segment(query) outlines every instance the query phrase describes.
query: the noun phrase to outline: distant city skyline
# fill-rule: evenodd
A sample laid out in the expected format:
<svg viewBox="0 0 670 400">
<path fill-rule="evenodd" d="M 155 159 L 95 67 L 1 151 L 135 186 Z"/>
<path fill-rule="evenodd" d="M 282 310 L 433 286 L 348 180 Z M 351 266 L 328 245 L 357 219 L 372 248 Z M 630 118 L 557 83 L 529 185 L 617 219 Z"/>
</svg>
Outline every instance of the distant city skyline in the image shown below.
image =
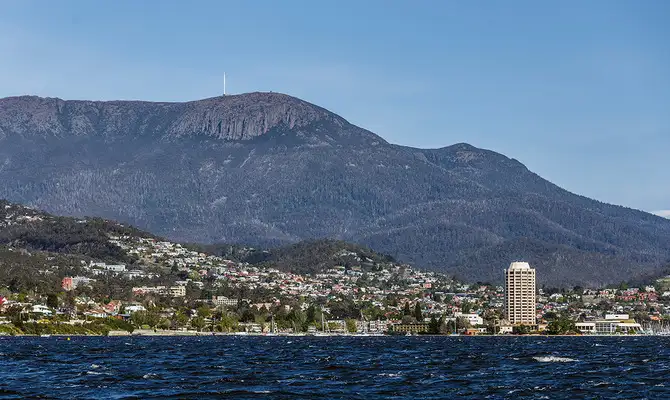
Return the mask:
<svg viewBox="0 0 670 400">
<path fill-rule="evenodd" d="M 527 1 L 497 3 L 371 1 L 321 4 L 305 1 L 257 1 L 243 2 L 199 1 L 192 3 L 115 1 L 111 2 L 66 1 L 52 8 L 40 1 L 5 2 L 0 17 L 0 97 L 29 94 L 70 99 L 113 100 L 188 101 L 222 94 L 224 70 L 229 93 L 271 91 L 287 93 L 326 108 L 394 143 L 419 147 L 443 147 L 462 141 L 516 158 L 534 172 L 577 194 L 670 217 L 670 190 L 665 173 L 670 169 L 670 72 L 670 3 L 663 1 L 568 1 L 553 5 Z"/>
</svg>

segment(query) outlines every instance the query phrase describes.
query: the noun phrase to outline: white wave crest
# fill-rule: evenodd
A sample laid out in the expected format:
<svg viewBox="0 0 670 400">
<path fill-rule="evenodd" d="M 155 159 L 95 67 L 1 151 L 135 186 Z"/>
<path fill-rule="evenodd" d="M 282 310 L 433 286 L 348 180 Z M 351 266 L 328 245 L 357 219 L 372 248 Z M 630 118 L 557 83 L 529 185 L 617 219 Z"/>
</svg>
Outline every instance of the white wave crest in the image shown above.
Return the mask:
<svg viewBox="0 0 670 400">
<path fill-rule="evenodd" d="M 541 362 L 574 362 L 578 361 L 578 360 L 566 357 L 550 356 L 538 356 L 532 358 L 536 360 L 536 361 Z"/>
</svg>

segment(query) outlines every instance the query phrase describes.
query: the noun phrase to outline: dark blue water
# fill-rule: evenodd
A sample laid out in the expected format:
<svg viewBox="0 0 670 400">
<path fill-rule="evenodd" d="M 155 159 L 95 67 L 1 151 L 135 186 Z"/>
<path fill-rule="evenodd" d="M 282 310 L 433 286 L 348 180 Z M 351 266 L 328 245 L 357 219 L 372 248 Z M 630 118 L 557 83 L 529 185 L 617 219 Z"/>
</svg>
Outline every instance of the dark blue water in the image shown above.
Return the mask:
<svg viewBox="0 0 670 400">
<path fill-rule="evenodd" d="M 218 337 L 72 337 L 69 342 L 64 338 L 0 338 L 0 398 L 201 398 L 352 399 L 405 398 L 438 399 L 465 398 L 479 399 L 528 398 L 566 399 L 583 398 L 621 399 L 644 398 L 670 398 L 670 338 L 637 337 L 631 338 L 599 337 L 364 337 Z"/>
</svg>

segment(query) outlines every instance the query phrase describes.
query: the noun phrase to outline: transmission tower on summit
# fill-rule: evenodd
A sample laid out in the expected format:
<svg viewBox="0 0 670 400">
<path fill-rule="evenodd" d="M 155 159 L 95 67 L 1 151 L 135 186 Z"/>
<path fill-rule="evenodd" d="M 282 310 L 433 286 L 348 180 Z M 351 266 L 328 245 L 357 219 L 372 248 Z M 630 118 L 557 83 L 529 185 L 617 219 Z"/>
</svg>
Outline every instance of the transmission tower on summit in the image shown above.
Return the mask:
<svg viewBox="0 0 670 400">
<path fill-rule="evenodd" d="M 226 96 L 226 74 L 224 71 L 223 78 L 223 96 Z"/>
</svg>

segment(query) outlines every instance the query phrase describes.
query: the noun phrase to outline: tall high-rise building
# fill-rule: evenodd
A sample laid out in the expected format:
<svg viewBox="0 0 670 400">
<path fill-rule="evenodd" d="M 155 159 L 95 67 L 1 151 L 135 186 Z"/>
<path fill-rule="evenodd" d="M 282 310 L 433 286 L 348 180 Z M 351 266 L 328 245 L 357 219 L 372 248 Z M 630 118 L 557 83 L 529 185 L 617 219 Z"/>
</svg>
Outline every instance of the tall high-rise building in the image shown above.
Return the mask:
<svg viewBox="0 0 670 400">
<path fill-rule="evenodd" d="M 513 262 L 505 272 L 505 310 L 506 318 L 511 324 L 536 325 L 536 276 L 535 269 L 531 268 L 529 264 L 525 262 Z"/>
</svg>

